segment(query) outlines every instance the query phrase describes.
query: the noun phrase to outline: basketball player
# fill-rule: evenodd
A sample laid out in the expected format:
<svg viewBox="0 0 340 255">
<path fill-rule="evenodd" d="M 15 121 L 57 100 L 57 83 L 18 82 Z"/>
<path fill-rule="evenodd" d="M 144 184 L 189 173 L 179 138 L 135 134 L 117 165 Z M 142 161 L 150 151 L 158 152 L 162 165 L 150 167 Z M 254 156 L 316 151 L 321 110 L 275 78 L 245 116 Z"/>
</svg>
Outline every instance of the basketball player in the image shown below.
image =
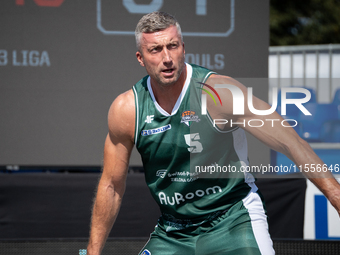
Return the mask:
<svg viewBox="0 0 340 255">
<path fill-rule="evenodd" d="M 207 114 L 202 113 L 202 91 L 213 91 L 216 84 L 228 84 L 239 88 L 247 99 L 247 90 L 244 86 L 232 78 L 220 75 L 201 67 L 185 63 L 185 51 L 180 27 L 176 19 L 167 13 L 156 12 L 145 15 L 139 22 L 136 29 L 137 59 L 141 66 L 145 67 L 148 75 L 135 84 L 132 89 L 117 97 L 110 108 L 108 117 L 109 133 L 105 142 L 103 171 L 99 184 L 93 210 L 90 240 L 88 246 L 88 255 L 96 255 L 100 253 L 117 216 L 125 189 L 125 184 L 130 155 L 134 144 L 141 155 L 145 172 L 146 181 L 154 198 L 160 207 L 162 214 L 149 240 L 140 253 L 144 255 L 193 254 L 274 254 L 273 246 L 268 231 L 267 219 L 260 196 L 252 175 L 239 170 L 248 165 L 247 146 L 244 129 L 271 148 L 285 154 L 298 165 L 312 164 L 323 164 L 307 143 L 298 136 L 293 129 L 278 125 L 273 128 L 271 123 L 264 119 L 283 119 L 276 113 L 266 116 L 256 116 L 245 106 L 244 115 L 233 115 L 232 95 L 229 89 L 215 89 L 220 98 L 220 104 L 216 104 L 211 97 L 205 97 Z M 340 191 L 338 182 L 328 172 L 321 175 L 306 173 L 307 177 L 323 192 L 337 210 L 340 211 Z M 225 172 L 204 173 L 197 170 L 196 166 L 228 166 L 229 170 Z M 251 127 L 242 124 L 254 118 L 263 120 L 265 124 L 261 127 Z M 260 111 L 271 107 L 253 96 L 253 106 Z M 238 124 L 233 126 L 226 124 L 214 125 L 213 119 L 225 119 Z"/>
</svg>

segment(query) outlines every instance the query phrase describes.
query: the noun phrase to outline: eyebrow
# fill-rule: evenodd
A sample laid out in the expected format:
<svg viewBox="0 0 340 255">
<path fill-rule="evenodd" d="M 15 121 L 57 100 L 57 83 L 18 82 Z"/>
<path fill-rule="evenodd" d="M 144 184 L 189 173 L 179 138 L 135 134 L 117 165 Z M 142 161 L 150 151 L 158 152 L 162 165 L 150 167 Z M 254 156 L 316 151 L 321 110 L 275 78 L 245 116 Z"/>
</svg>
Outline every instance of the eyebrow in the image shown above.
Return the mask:
<svg viewBox="0 0 340 255">
<path fill-rule="evenodd" d="M 150 48 L 154 47 L 163 46 L 163 44 L 153 43 L 150 45 Z M 167 45 L 175 43 L 180 43 L 179 40 L 175 40 L 171 39 L 169 43 L 165 44 Z"/>
</svg>

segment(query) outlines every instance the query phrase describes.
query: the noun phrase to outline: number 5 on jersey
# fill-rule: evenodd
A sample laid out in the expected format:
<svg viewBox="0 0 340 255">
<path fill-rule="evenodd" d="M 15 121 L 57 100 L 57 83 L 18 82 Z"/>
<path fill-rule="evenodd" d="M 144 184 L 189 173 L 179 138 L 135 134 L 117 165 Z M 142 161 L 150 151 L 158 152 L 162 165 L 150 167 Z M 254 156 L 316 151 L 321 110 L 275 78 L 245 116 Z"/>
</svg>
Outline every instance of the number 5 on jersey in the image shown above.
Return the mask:
<svg viewBox="0 0 340 255">
<path fill-rule="evenodd" d="M 188 146 L 189 146 L 188 151 L 192 153 L 198 153 L 202 152 L 203 148 L 203 147 L 200 141 L 200 137 L 199 133 L 194 133 L 192 134 L 188 134 L 184 135 L 185 141 Z"/>
</svg>

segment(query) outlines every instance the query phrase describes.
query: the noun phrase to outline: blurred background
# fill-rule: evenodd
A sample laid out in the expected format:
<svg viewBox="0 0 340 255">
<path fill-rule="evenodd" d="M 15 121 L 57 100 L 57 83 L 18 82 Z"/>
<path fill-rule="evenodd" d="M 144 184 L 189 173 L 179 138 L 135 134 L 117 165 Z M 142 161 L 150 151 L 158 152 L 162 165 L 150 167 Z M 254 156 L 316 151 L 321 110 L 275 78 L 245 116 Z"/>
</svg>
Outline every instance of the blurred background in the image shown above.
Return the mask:
<svg viewBox="0 0 340 255">
<path fill-rule="evenodd" d="M 84 254 L 88 237 L 92 202 L 101 170 L 104 141 L 107 133 L 107 112 L 115 97 L 129 89 L 147 73 L 136 61 L 136 50 L 133 32 L 139 19 L 146 13 L 158 10 L 172 13 L 180 22 L 184 38 L 187 62 L 204 66 L 219 73 L 231 76 L 254 88 L 254 95 L 273 104 L 273 96 L 278 98 L 277 112 L 281 113 L 282 89 L 305 88 L 312 96 L 304 106 L 313 116 L 306 116 L 294 104 L 288 104 L 284 116 L 303 139 L 307 141 L 338 178 L 340 159 L 340 0 L 302 0 L 298 1 L 260 0 L 116 0 L 9 0 L 0 2 L 0 245 L 0 254 Z M 306 254 L 335 254 L 339 251 L 340 223 L 337 214 L 326 199 L 312 184 L 292 169 L 258 177 L 258 184 L 266 200 L 271 235 L 278 254 L 293 254 L 291 250 L 304 250 Z M 160 214 L 144 182 L 143 170 L 139 156 L 134 150 L 130 163 L 127 188 L 120 215 L 112 231 L 104 253 L 136 254 L 143 246 L 154 227 Z M 249 152 L 251 165 L 291 166 L 292 162 L 283 155 L 270 150 L 249 136 Z M 306 94 L 290 92 L 285 97 L 293 99 L 303 99 Z M 273 94 L 273 88 L 278 88 L 278 94 Z"/>
</svg>

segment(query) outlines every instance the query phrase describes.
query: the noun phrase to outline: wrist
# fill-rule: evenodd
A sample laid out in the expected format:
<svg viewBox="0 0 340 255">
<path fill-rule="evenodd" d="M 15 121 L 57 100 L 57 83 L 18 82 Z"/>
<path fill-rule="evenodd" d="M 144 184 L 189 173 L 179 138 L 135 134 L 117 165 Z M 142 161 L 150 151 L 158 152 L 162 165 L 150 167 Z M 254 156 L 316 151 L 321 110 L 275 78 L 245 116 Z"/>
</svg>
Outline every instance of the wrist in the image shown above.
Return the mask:
<svg viewBox="0 0 340 255">
<path fill-rule="evenodd" d="M 337 179 L 331 179 L 328 184 L 327 187 L 327 189 L 323 191 L 324 194 L 332 205 L 334 206 L 336 210 L 340 213 L 340 184 L 335 180 Z"/>
</svg>

